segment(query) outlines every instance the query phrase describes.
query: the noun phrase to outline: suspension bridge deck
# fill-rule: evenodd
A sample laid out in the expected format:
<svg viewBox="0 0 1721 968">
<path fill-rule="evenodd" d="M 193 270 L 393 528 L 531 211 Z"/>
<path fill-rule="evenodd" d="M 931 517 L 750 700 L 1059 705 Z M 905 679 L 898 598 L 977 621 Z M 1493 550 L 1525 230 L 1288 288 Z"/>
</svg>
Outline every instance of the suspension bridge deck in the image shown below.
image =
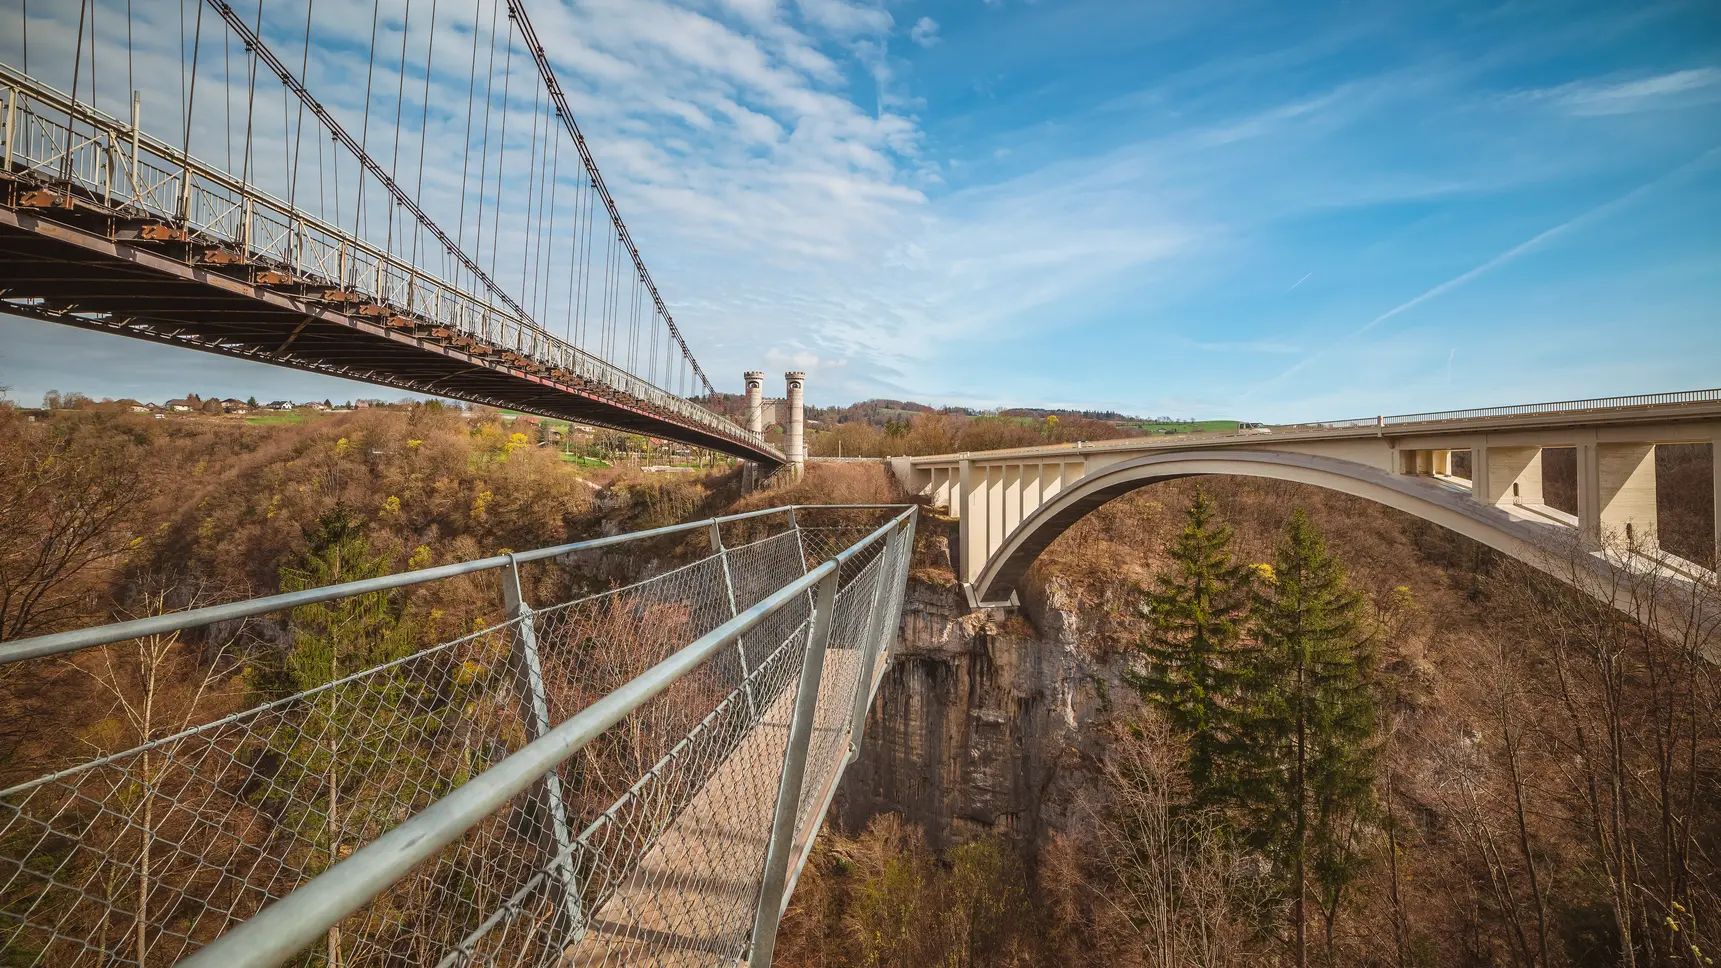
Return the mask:
<svg viewBox="0 0 1721 968">
<path fill-rule="evenodd" d="M 268 262 L 248 262 L 213 242 L 124 240 L 154 225 L 83 198 L 70 208 L 35 210 L 19 206 L 19 199 L 37 190 L 27 182 L 6 178 L 0 192 L 0 310 L 48 321 L 435 395 L 673 439 L 774 466 L 783 460 L 775 449 L 729 433 L 715 421 L 693 421 L 642 394 L 629 393 L 606 380 L 571 372 L 414 310 L 375 300 L 326 280 L 299 278 Z"/>
</svg>

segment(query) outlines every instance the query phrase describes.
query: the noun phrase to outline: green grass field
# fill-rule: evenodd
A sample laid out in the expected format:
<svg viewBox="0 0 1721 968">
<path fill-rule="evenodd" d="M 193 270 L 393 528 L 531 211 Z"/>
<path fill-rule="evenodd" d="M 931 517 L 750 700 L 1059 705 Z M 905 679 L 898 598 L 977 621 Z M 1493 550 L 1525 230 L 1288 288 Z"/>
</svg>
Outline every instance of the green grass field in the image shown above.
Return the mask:
<svg viewBox="0 0 1721 968">
<path fill-rule="evenodd" d="M 279 425 L 296 424 L 304 422 L 309 416 L 307 411 L 294 411 L 272 412 L 260 415 L 245 417 L 245 421 L 250 424 L 265 425 Z"/>
<path fill-rule="evenodd" d="M 579 467 L 607 468 L 613 465 L 602 460 L 581 455 L 561 452 L 560 457 L 565 463 Z"/>
<path fill-rule="evenodd" d="M 1233 420 L 1206 420 L 1204 421 L 1175 421 L 1171 422 L 1149 421 L 1134 421 L 1120 422 L 1116 425 L 1142 434 L 1158 434 L 1168 431 L 1175 433 L 1185 433 L 1223 431 L 1232 431 L 1237 430 L 1240 422 Z M 1039 427 L 1044 425 L 1044 418 L 1022 417 L 1004 417 L 1003 419 L 1028 426 Z"/>
<path fill-rule="evenodd" d="M 1161 433 L 1165 431 L 1176 433 L 1210 432 L 1215 431 L 1233 431 L 1239 428 L 1239 422 L 1234 420 L 1208 420 L 1204 421 L 1181 421 L 1168 423 L 1144 421 L 1138 422 L 1129 422 L 1121 425 L 1128 428 L 1149 433 Z"/>
</svg>

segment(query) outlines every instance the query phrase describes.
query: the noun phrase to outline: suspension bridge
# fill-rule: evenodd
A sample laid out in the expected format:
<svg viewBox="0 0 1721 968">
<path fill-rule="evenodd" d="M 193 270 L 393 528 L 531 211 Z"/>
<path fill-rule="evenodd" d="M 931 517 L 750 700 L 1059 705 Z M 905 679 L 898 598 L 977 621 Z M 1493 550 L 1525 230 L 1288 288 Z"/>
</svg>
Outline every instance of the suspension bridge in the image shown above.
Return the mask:
<svg viewBox="0 0 1721 968">
<path fill-rule="evenodd" d="M 355 4 L 186 0 L 175 5 L 81 0 L 77 3 L 22 3 L 0 38 L 0 312 L 681 441 L 776 467 L 785 456 L 761 437 L 696 402 L 716 394 L 654 283 L 578 126 L 547 49 L 519 0 L 375 0 L 367 12 Z"/>
</svg>

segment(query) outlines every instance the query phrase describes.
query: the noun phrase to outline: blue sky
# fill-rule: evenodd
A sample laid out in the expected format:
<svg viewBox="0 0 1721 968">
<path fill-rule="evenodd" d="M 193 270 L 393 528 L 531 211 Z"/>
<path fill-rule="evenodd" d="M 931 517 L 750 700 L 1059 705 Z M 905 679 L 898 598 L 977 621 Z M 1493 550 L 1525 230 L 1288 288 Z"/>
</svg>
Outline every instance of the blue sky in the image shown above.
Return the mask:
<svg viewBox="0 0 1721 968">
<path fill-rule="evenodd" d="M 739 390 L 740 370 L 806 368 L 815 403 L 885 396 L 943 403 L 1093 407 L 1140 413 L 1271 420 L 1364 415 L 1721 385 L 1721 8 L 1710 2 L 1642 4 L 984 2 L 867 4 L 842 0 L 534 1 L 532 9 L 608 182 L 677 320 L 720 389 Z M 353 396 L 372 392 L 310 377 L 14 320 L 0 321 L 0 380 L 28 401 L 50 386 L 100 395 Z"/>
</svg>

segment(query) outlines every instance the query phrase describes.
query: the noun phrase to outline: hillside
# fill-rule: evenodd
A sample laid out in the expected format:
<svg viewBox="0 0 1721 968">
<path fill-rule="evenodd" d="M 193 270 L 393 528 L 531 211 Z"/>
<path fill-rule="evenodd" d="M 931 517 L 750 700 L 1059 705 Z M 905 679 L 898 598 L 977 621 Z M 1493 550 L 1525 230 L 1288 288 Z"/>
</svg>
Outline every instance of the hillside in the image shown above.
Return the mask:
<svg viewBox="0 0 1721 968">
<path fill-rule="evenodd" d="M 865 735 L 783 927 L 780 966 L 1294 964 L 1283 820 L 1254 795 L 1197 784 L 1194 733 L 1150 688 L 1166 626 L 1163 582 L 1175 579 L 1197 489 L 1209 497 L 1243 603 L 1226 668 L 1247 674 L 1217 684 L 1218 711 L 1266 729 L 1286 700 L 1255 611 L 1285 587 L 1286 528 L 1300 511 L 1327 546 L 1356 605 L 1345 635 L 1357 718 L 1347 739 L 1323 748 L 1346 763 L 1348 814 L 1309 846 L 1319 884 L 1305 917 L 1315 964 L 1406 966 L 1704 964 L 1721 940 L 1721 684 L 1698 639 L 1669 642 L 1473 543 L 1407 516 L 1333 492 L 1269 481 L 1212 479 L 1155 485 L 1105 505 L 1055 541 L 1029 575 L 1020 612 L 967 613 L 948 565 L 949 519 L 922 513 L 901 638 Z M 289 424 L 84 412 L 33 421 L 0 412 L 0 625 L 8 638 L 277 590 L 331 532 L 357 536 L 385 568 L 417 567 L 782 503 L 874 503 L 904 499 L 881 464 L 811 464 L 804 480 L 741 496 L 735 475 L 657 475 L 577 468 L 497 418 L 424 407 L 327 415 Z M 103 689 L 96 649 L 71 661 L 6 669 L 0 779 L 13 780 L 143 738 Z M 197 647 L 174 653 L 159 712 L 175 721 L 206 720 L 237 709 L 279 663 L 263 634 L 241 667 L 212 668 Z M 459 634 L 495 604 L 493 589 L 449 581 L 430 598 L 405 593 L 399 610 L 429 641 Z M 893 441 L 952 450 L 1043 434 L 1009 418 L 918 413 Z M 1236 733 L 1217 748 L 1216 768 L 1276 789 L 1284 774 L 1251 766 L 1263 749 Z M 1669 488 L 1708 485 L 1693 452 L 1669 451 Z M 563 584 L 624 578 L 567 567 L 534 580 Z M 1701 516 L 1681 511 L 1681 542 L 1712 540 Z M 52 571 L 19 568 L 45 547 L 57 555 Z"/>
<path fill-rule="evenodd" d="M 1311 961 L 1343 965 L 1541 965 L 1702 964 L 1717 943 L 1721 774 L 1721 683 L 1695 643 L 1657 640 L 1602 606 L 1456 535 L 1361 500 L 1296 484 L 1211 478 L 1153 486 L 1106 505 L 1052 544 L 1030 576 L 1023 615 L 965 616 L 946 578 L 920 573 L 900 651 L 868 726 L 868 743 L 838 798 L 843 834 L 828 838 L 795 897 L 780 965 L 1293 964 L 1285 870 L 1252 844 L 1247 811 L 1191 806 L 1186 740 L 1137 689 L 1152 625 L 1144 609 L 1199 486 L 1234 532 L 1229 551 L 1240 564 L 1270 563 L 1292 512 L 1303 509 L 1344 567 L 1373 657 L 1370 688 L 1379 714 L 1370 739 L 1369 807 L 1355 816 L 1346 889 L 1310 924 Z"/>
</svg>

